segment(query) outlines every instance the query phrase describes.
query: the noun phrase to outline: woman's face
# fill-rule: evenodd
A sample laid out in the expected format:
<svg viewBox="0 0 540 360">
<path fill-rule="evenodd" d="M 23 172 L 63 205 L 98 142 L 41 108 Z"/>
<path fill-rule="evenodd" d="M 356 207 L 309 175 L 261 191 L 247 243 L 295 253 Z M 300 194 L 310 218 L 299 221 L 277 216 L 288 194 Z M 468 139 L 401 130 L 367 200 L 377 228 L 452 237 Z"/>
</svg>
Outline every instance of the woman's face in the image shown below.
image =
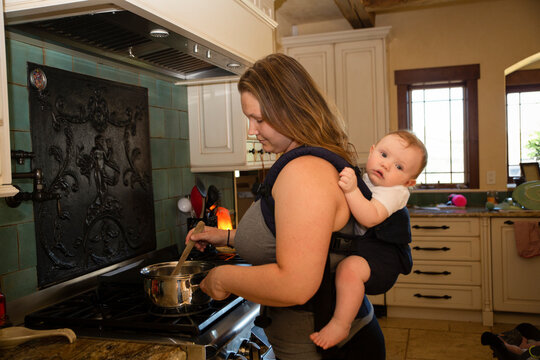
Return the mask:
<svg viewBox="0 0 540 360">
<path fill-rule="evenodd" d="M 255 135 L 257 139 L 262 145 L 264 151 L 271 153 L 279 153 L 286 152 L 298 146 L 293 140 L 283 135 L 270 126 L 267 122 L 263 120 L 259 102 L 250 92 L 243 92 L 241 95 L 241 103 L 243 112 L 247 117 L 249 121 L 248 135 Z"/>
</svg>

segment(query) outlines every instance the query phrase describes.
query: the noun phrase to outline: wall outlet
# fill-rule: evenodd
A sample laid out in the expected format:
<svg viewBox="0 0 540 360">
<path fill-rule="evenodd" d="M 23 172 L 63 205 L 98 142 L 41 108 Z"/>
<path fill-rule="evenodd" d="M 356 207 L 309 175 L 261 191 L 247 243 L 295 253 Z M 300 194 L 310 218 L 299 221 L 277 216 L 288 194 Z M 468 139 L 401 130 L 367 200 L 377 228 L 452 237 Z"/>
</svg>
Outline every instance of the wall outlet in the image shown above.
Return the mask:
<svg viewBox="0 0 540 360">
<path fill-rule="evenodd" d="M 492 171 L 494 170 L 490 171 L 487 171 L 486 176 L 486 182 L 488 185 L 492 185 L 496 183 L 496 171 Z"/>
</svg>

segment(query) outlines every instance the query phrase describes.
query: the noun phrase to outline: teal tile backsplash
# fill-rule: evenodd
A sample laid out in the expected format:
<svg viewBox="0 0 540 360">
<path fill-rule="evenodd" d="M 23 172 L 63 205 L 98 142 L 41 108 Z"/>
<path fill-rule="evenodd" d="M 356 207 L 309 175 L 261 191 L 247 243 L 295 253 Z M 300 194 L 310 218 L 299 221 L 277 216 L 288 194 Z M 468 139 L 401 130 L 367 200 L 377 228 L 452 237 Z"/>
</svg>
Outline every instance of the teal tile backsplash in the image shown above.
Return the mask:
<svg viewBox="0 0 540 360">
<path fill-rule="evenodd" d="M 189 194 L 197 176 L 208 186 L 212 184 L 219 188 L 222 196 L 221 205 L 229 209 L 234 209 L 233 181 L 233 172 L 196 174 L 191 173 L 189 161 L 189 136 L 187 106 L 187 87 L 174 85 L 175 79 L 168 80 L 143 73 L 120 65 L 104 64 L 97 59 L 84 56 L 76 56 L 69 52 L 28 44 L 21 40 L 6 39 L 8 71 L 8 87 L 10 118 L 10 134 L 11 148 L 32 151 L 26 73 L 26 62 L 32 62 L 143 87 L 148 89 L 149 106 L 151 153 L 154 199 L 154 206 L 157 247 L 161 248 L 176 244 L 182 251 L 186 232 L 185 215 L 179 213 L 176 206 L 179 197 Z M 18 208 L 9 208 L 3 199 L 0 199 L 0 273 L 0 287 L 9 302 L 37 291 L 36 252 L 37 241 L 35 233 L 33 207 L 32 202 L 23 202 Z M 32 182 L 27 179 L 13 181 L 25 191 L 32 191 Z M 32 168 L 29 160 L 23 165 L 13 164 L 12 169 L 17 172 L 28 172 Z"/>
</svg>

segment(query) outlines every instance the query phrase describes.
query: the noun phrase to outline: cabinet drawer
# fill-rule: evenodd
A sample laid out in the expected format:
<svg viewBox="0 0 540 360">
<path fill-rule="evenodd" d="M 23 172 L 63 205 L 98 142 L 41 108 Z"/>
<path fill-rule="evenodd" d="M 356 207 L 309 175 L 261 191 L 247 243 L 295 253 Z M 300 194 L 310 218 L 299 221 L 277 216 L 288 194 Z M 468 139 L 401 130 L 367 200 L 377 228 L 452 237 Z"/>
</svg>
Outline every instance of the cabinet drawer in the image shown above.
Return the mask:
<svg viewBox="0 0 540 360">
<path fill-rule="evenodd" d="M 452 237 L 436 239 L 429 238 L 413 237 L 411 248 L 413 260 L 455 260 L 476 261 L 480 260 L 480 242 L 479 238 L 459 237 Z"/>
<path fill-rule="evenodd" d="M 479 236 L 480 232 L 480 224 L 479 219 L 475 218 L 419 218 L 415 217 L 411 219 L 411 226 L 412 236 Z"/>
<path fill-rule="evenodd" d="M 387 294 L 387 305 L 438 308 L 475 310 L 481 309 L 481 291 L 479 286 L 449 286 L 400 284 L 396 284 Z"/>
<path fill-rule="evenodd" d="M 481 269 L 480 262 L 450 262 L 418 261 L 414 261 L 412 272 L 408 275 L 399 277 L 399 283 L 434 284 L 470 285 L 481 285 Z"/>
</svg>

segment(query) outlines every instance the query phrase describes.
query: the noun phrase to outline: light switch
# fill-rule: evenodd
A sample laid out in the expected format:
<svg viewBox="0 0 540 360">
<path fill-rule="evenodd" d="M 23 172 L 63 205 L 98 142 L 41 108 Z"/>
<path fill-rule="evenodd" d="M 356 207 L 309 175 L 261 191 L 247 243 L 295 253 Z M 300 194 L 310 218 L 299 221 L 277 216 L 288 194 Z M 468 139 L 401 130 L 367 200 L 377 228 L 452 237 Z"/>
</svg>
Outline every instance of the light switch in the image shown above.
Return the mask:
<svg viewBox="0 0 540 360">
<path fill-rule="evenodd" d="M 486 176 L 486 183 L 489 185 L 495 184 L 496 182 L 496 171 L 492 170 L 493 171 L 487 171 Z"/>
</svg>

